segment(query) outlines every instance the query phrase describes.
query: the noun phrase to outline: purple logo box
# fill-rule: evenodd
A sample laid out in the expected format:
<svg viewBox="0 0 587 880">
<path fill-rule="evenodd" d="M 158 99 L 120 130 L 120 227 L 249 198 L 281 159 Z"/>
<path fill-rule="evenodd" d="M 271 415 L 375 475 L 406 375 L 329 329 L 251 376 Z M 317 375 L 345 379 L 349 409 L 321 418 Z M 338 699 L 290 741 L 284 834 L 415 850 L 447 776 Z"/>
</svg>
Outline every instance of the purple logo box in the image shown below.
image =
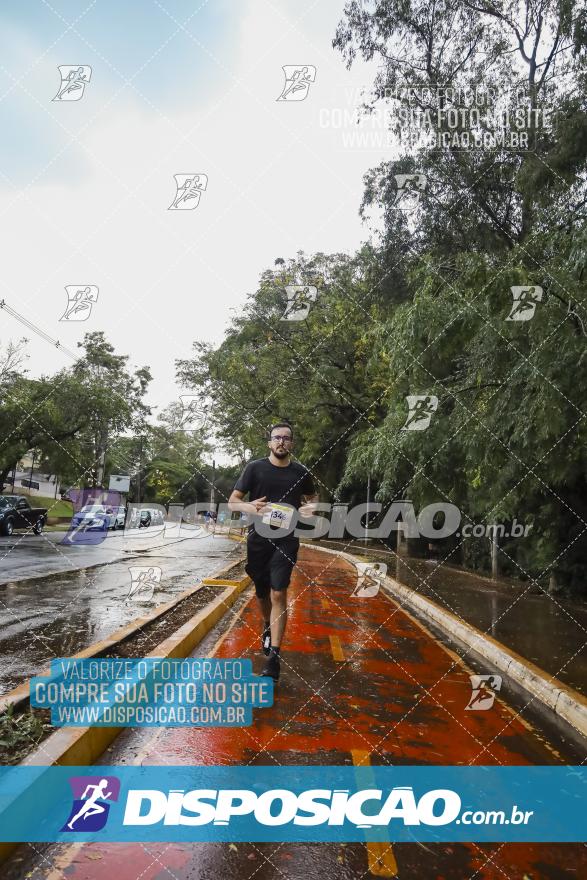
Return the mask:
<svg viewBox="0 0 587 880">
<path fill-rule="evenodd" d="M 121 494 L 115 491 L 111 491 L 97 487 L 88 489 L 71 489 L 66 497 L 73 502 L 74 512 L 69 529 L 61 543 L 66 544 L 72 544 L 95 545 L 103 542 L 107 536 L 110 522 L 121 504 Z M 113 513 L 109 515 L 103 514 L 96 511 L 96 515 L 91 515 L 89 507 L 112 509 Z"/>
<path fill-rule="evenodd" d="M 108 801 L 117 802 L 120 791 L 120 780 L 113 776 L 75 776 L 68 779 L 73 795 L 73 802 L 70 813 L 64 825 L 61 829 L 62 832 L 94 832 L 103 829 L 107 823 L 110 805 Z"/>
</svg>

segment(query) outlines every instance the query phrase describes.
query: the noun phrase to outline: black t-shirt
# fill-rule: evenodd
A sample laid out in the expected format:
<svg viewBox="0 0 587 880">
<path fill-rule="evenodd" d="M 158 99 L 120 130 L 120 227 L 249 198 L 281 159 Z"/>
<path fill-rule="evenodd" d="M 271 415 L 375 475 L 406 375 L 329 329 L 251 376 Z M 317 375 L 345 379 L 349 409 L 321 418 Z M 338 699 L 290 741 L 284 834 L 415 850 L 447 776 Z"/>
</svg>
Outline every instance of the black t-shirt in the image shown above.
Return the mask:
<svg viewBox="0 0 587 880">
<path fill-rule="evenodd" d="M 249 492 L 249 500 L 255 500 L 265 496 L 268 502 L 276 502 L 290 505 L 298 509 L 302 503 L 301 496 L 315 494 L 314 483 L 308 470 L 298 462 L 292 460 L 287 467 L 280 467 L 272 464 L 268 457 L 249 462 L 233 488 L 245 494 Z"/>
</svg>

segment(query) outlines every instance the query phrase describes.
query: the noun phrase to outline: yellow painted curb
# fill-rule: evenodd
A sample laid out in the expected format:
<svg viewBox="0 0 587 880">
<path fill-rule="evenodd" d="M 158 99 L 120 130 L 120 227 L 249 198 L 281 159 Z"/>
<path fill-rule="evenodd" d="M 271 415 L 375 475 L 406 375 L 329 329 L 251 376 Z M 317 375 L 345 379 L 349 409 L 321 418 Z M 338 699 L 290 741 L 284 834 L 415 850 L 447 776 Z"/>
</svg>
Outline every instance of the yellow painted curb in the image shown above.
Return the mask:
<svg viewBox="0 0 587 880">
<path fill-rule="evenodd" d="M 73 656 L 80 659 L 94 657 L 111 649 L 140 630 L 146 625 L 162 616 L 188 597 L 193 595 L 203 587 L 217 584 L 238 586 L 241 581 L 233 580 L 217 580 L 241 563 L 242 559 L 230 563 L 218 571 L 216 578 L 205 578 L 195 587 L 190 588 L 184 591 L 171 601 L 159 607 L 149 614 L 135 619 L 119 629 L 106 638 L 89 646 Z M 5 711 L 11 703 L 16 707 L 28 702 L 30 691 L 30 679 L 0 697 L 0 715 Z M 35 674 L 39 676 L 50 676 L 50 669 L 44 669 Z"/>
<path fill-rule="evenodd" d="M 241 581 L 227 579 L 215 578 L 205 578 L 202 582 L 203 585 L 208 586 L 238 586 Z"/>
<path fill-rule="evenodd" d="M 50 766 L 54 765 L 77 766 L 90 765 L 123 730 L 130 729 L 125 727 L 88 727 L 84 728 L 61 728 L 51 735 L 32 753 L 19 766 Z M 236 582 L 226 585 L 220 581 L 219 586 L 225 586 L 223 592 L 209 605 L 199 612 L 153 650 L 147 657 L 180 658 L 187 657 L 190 653 L 224 615 L 251 581 L 247 575 Z M 20 844 L 16 842 L 0 842 L 0 862 L 5 861 Z"/>
<path fill-rule="evenodd" d="M 84 728 L 61 728 L 47 738 L 42 744 L 22 762 L 22 766 L 73 765 L 82 765 L 91 764 L 118 735 L 125 728 L 95 727 Z M 146 657 L 182 658 L 188 655 L 220 619 L 250 582 L 247 575 L 235 586 L 227 586 L 219 597 L 199 612 L 153 650 Z"/>
</svg>

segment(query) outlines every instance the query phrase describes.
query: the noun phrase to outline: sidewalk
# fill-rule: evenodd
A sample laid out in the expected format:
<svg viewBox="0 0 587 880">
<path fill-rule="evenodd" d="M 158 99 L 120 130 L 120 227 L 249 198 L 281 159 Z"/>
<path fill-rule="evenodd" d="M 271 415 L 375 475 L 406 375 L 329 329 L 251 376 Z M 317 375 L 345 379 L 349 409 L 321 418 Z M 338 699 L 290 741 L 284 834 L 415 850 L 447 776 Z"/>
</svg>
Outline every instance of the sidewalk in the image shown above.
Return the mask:
<svg viewBox="0 0 587 880">
<path fill-rule="evenodd" d="M 122 737 L 104 763 L 304 765 L 341 764 L 465 764 L 542 765 L 563 763 L 551 746 L 499 699 L 489 711 L 465 711 L 471 692 L 468 670 L 419 624 L 382 593 L 370 600 L 350 597 L 357 580 L 351 564 L 303 546 L 290 591 L 291 608 L 280 676 L 272 709 L 256 710 L 253 728 L 163 729 L 147 735 Z M 587 850 L 583 845 L 527 844 L 367 844 L 156 844 L 147 845 L 97 844 L 50 846 L 23 866 L 30 880 L 67 876 L 69 880 L 152 880 L 171 877 L 180 880 L 228 876 L 241 880 L 359 878 L 375 876 L 469 880 L 587 876 Z M 256 671 L 261 668 L 258 613 L 253 595 L 215 650 L 219 657 L 253 656 Z M 7 879 L 20 876 L 6 865 Z"/>
</svg>

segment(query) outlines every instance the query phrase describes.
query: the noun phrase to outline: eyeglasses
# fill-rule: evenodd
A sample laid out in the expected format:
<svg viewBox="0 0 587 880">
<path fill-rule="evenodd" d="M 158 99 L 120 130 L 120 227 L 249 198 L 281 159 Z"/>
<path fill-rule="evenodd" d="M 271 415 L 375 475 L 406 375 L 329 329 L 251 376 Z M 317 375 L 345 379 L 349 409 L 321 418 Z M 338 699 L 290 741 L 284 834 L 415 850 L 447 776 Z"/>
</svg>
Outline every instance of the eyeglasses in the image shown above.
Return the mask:
<svg viewBox="0 0 587 880">
<path fill-rule="evenodd" d="M 269 439 L 272 441 L 280 441 L 286 443 L 290 443 L 294 440 L 291 436 L 279 435 L 274 435 Z"/>
</svg>

